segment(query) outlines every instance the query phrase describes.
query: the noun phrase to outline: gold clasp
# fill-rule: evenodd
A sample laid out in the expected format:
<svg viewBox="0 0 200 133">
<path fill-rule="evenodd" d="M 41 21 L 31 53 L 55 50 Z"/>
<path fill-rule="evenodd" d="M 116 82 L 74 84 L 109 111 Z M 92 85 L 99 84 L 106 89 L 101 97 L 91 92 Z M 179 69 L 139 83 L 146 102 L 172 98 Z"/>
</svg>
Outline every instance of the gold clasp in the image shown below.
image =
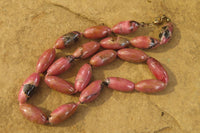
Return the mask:
<svg viewBox="0 0 200 133">
<path fill-rule="evenodd" d="M 161 15 L 163 16 L 156 17 L 154 21 L 150 23 L 141 22 L 140 25 L 143 27 L 156 25 L 160 25 L 164 23 L 165 22 L 170 22 L 171 20 L 165 15 Z"/>
<path fill-rule="evenodd" d="M 170 22 L 170 20 L 167 16 L 163 15 L 162 16 L 155 18 L 155 21 L 154 19 L 153 24 L 158 25 L 163 24 L 165 22 Z"/>
</svg>

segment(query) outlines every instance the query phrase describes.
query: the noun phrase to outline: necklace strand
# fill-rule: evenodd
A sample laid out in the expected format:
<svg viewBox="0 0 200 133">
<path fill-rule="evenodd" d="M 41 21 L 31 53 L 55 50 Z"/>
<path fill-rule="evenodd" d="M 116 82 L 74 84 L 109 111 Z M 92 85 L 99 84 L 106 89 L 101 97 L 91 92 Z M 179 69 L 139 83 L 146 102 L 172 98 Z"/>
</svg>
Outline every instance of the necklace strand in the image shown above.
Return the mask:
<svg viewBox="0 0 200 133">
<path fill-rule="evenodd" d="M 31 121 L 40 124 L 46 124 L 48 123 L 52 125 L 57 124 L 65 120 L 74 113 L 79 105 L 93 101 L 99 96 L 101 89 L 105 86 L 112 89 L 125 92 L 131 92 L 135 90 L 140 92 L 149 93 L 156 93 L 166 88 L 169 78 L 167 72 L 161 64 L 161 63 L 154 58 L 149 56 L 142 51 L 137 49 L 127 48 L 130 45 L 140 49 L 151 49 L 167 43 L 171 40 L 173 29 L 173 24 L 171 23 L 169 18 L 164 15 L 155 20 L 151 23 L 141 23 L 134 21 L 121 21 L 112 28 L 105 26 L 95 26 L 88 28 L 82 33 L 75 31 L 70 32 L 58 38 L 53 48 L 47 49 L 40 57 L 36 66 L 36 72 L 30 75 L 24 82 L 20 89 L 18 97 L 20 108 L 20 110 L 25 117 Z M 118 77 L 108 77 L 103 80 L 97 80 L 90 83 L 92 75 L 92 69 L 98 67 L 108 64 L 114 61 L 117 57 L 123 60 L 134 63 L 146 63 L 148 67 L 156 79 L 151 79 L 145 80 L 135 83 L 126 79 Z M 51 113 L 49 117 L 37 107 L 31 104 L 26 103 L 33 94 L 35 90 L 38 86 L 40 81 L 40 74 L 44 74 L 46 71 L 45 82 L 48 87 L 65 94 L 73 94 L 80 92 L 79 102 L 75 103 L 68 103 L 60 106 Z M 93 55 L 95 55 L 90 60 L 90 62 L 83 65 L 79 70 L 75 79 L 75 86 L 65 80 L 58 77 L 57 76 L 70 68 L 73 61 L 81 59 L 85 59 Z M 116 36 L 116 34 L 125 35 L 136 32 L 139 27 L 143 27 L 164 24 L 159 35 L 159 39 L 147 36 L 138 36 L 129 40 L 123 37 Z M 63 49 L 76 43 L 82 36 L 89 39 L 102 39 L 100 42 L 92 41 L 86 43 L 76 49 L 73 54 L 58 59 L 54 62 L 56 54 L 56 49 Z M 100 47 L 107 49 L 97 53 Z M 113 35 L 114 33 L 114 37 L 107 37 Z"/>
</svg>

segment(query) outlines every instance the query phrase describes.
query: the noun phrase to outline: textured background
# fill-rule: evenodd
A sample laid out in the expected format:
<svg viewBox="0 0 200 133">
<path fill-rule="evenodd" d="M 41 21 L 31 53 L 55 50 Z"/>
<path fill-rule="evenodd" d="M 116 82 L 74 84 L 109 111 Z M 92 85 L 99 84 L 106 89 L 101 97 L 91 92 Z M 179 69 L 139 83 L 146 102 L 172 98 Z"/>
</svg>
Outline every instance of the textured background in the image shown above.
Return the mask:
<svg viewBox="0 0 200 133">
<path fill-rule="evenodd" d="M 200 130 L 200 67 L 199 58 L 200 27 L 199 23 L 200 19 L 199 11 L 200 9 L 200 0 L 181 0 L 177 1 L 171 0 L 126 0 L 126 2 L 119 0 L 101 0 L 97 1 L 87 0 L 47 0 L 43 1 L 23 0 L 0 0 L 0 83 L 1 87 L 0 98 L 0 133 L 25 133 L 29 132 L 34 133 L 64 133 L 130 133 L 198 133 Z M 150 22 L 152 19 L 161 14 L 165 14 L 171 18 L 175 26 L 173 39 L 167 44 L 156 49 L 146 51 L 148 55 L 156 58 L 162 63 L 168 72 L 170 78 L 168 87 L 162 92 L 150 95 L 136 92 L 130 93 L 117 92 L 107 88 L 104 89 L 98 99 L 87 105 L 82 105 L 73 116 L 59 125 L 53 127 L 35 124 L 30 122 L 23 117 L 19 110 L 17 99 L 18 92 L 21 85 L 28 76 L 35 71 L 35 67 L 39 56 L 48 48 L 53 46 L 55 41 L 60 35 L 73 30 L 83 31 L 85 28 L 103 23 L 110 27 L 122 20 L 128 20 L 132 19 L 141 22 L 141 21 Z M 119 76 L 137 82 L 144 79 L 154 78 L 145 64 L 131 64 L 118 59 L 111 64 L 95 69 L 93 73 L 93 79 L 102 79 L 109 76 Z M 65 103 L 73 101 L 78 101 L 78 96 L 74 97 L 56 92 L 47 87 L 42 80 L 38 90 L 29 102 L 41 108 L 44 112 L 49 113 L 58 106 Z M 74 63 L 72 69 L 59 76 L 73 83 L 76 74 L 81 65 L 90 60 L 80 61 Z M 153 28 L 141 28 L 135 33 L 127 37 L 132 37 L 140 35 L 149 35 L 157 37 L 159 33 Z M 83 38 L 77 45 L 65 50 L 58 50 L 57 58 L 72 53 L 77 46 L 88 41 Z"/>
</svg>

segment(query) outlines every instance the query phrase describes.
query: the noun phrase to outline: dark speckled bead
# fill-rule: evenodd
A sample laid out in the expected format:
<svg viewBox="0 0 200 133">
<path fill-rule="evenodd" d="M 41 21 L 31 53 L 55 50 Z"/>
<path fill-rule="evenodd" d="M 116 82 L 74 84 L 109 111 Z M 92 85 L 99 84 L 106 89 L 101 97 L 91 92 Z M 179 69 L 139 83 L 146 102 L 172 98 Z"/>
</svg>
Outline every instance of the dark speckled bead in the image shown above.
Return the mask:
<svg viewBox="0 0 200 133">
<path fill-rule="evenodd" d="M 158 45 L 159 47 L 159 40 L 156 39 L 148 36 L 137 36 L 139 37 L 132 38 L 130 41 L 131 45 L 137 48 L 143 49 L 147 49 L 156 48 Z"/>
<path fill-rule="evenodd" d="M 120 22 L 117 24 L 112 28 L 112 32 L 116 33 L 117 34 L 123 34 L 124 35 L 129 34 L 134 32 L 138 29 L 140 24 L 138 22 L 134 21 L 123 21 L 121 22 Z"/>
<path fill-rule="evenodd" d="M 79 32 L 75 31 L 71 32 L 70 32 L 64 35 L 57 39 L 56 43 L 54 47 L 57 49 L 63 49 L 67 47 L 68 45 L 72 45 L 73 44 L 77 41 L 78 41 L 81 35 Z"/>
<path fill-rule="evenodd" d="M 160 40 L 160 44 L 165 44 L 170 41 L 172 36 L 173 30 L 173 24 L 171 23 L 167 23 L 166 25 L 162 27 L 162 30 L 160 34 L 159 35 Z"/>
<path fill-rule="evenodd" d="M 106 49 L 119 49 L 127 47 L 130 43 L 128 39 L 121 37 L 108 37 L 100 41 L 101 46 Z"/>
</svg>

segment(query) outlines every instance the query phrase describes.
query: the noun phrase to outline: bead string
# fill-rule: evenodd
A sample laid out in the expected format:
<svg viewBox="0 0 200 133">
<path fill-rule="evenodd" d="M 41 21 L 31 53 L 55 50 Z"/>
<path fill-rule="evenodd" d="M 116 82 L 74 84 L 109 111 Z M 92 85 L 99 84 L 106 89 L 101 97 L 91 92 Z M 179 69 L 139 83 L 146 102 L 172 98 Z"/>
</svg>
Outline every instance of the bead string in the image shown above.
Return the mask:
<svg viewBox="0 0 200 133">
<path fill-rule="evenodd" d="M 137 49 L 125 48 L 130 44 L 136 48 L 145 49 L 151 49 L 167 43 L 171 40 L 173 30 L 173 26 L 169 19 L 165 16 L 161 16 L 160 19 L 155 20 L 153 24 L 160 24 L 167 22 L 162 28 L 161 32 L 159 35 L 160 40 L 147 36 L 139 36 L 132 39 L 130 41 L 125 38 L 119 37 L 106 37 L 112 34 L 117 34 L 126 35 L 135 32 L 140 26 L 143 27 L 151 24 L 145 23 L 139 23 L 135 21 L 123 21 L 117 24 L 111 29 L 106 26 L 96 26 L 88 28 L 82 33 L 75 31 L 70 32 L 58 38 L 54 47 L 47 50 L 40 56 L 36 68 L 36 73 L 31 74 L 24 82 L 19 92 L 18 99 L 20 107 L 20 110 L 25 117 L 31 121 L 40 124 L 46 124 L 48 123 L 52 125 L 60 123 L 72 115 L 80 104 L 91 102 L 98 97 L 103 86 L 119 91 L 130 92 L 135 90 L 146 93 L 155 93 L 164 89 L 165 89 L 168 83 L 168 74 L 159 61 L 149 56 L 142 51 Z M 92 74 L 92 67 L 97 67 L 105 65 L 114 61 L 116 57 L 129 62 L 140 63 L 145 62 L 148 66 L 150 70 L 157 79 L 144 80 L 137 83 L 136 84 L 126 79 L 118 77 L 109 77 L 103 80 L 98 80 L 94 81 L 89 84 Z M 33 94 L 40 81 L 40 74 L 45 72 L 46 70 L 45 83 L 51 88 L 62 93 L 69 94 L 73 94 L 79 92 L 81 92 L 78 103 L 69 103 L 62 105 L 53 111 L 48 118 L 38 107 L 31 104 L 26 104 L 27 101 Z M 89 64 L 84 64 L 79 70 L 75 80 L 75 87 L 67 81 L 56 76 L 64 72 L 70 68 L 72 62 L 76 59 L 84 59 L 94 55 L 90 60 Z M 91 41 L 82 45 L 82 46 L 77 48 L 73 54 L 65 57 L 62 57 L 53 62 L 56 55 L 55 49 L 62 49 L 77 42 L 81 36 L 90 39 L 102 39 L 99 43 L 95 41 Z M 107 49 L 96 53 L 99 50 L 100 46 Z"/>
</svg>

